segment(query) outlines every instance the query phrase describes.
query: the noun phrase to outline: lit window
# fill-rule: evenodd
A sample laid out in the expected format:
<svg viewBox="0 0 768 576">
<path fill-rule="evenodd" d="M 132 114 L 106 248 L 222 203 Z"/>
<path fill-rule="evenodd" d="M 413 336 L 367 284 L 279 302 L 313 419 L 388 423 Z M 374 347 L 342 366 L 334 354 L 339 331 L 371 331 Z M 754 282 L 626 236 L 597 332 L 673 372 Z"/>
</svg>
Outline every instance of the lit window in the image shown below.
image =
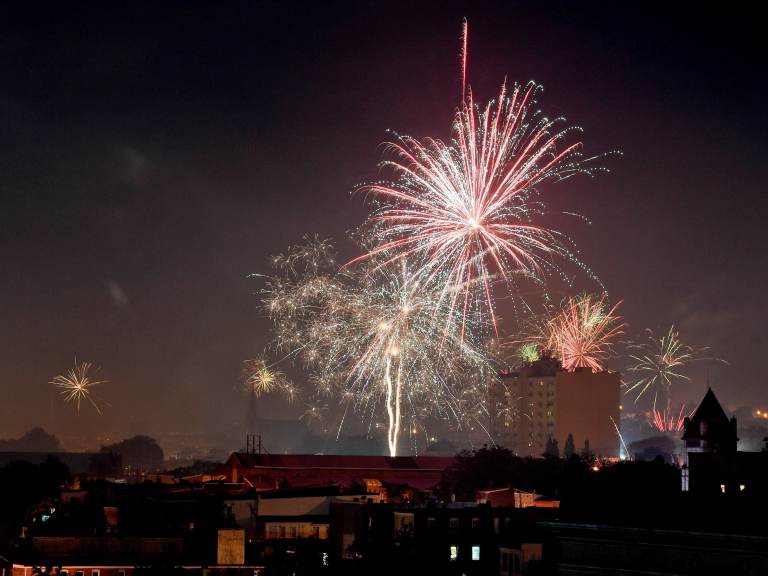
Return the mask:
<svg viewBox="0 0 768 576">
<path fill-rule="evenodd" d="M 480 559 L 480 546 L 474 545 L 471 550 L 471 556 L 473 561 L 479 561 Z"/>
<path fill-rule="evenodd" d="M 450 560 L 452 561 L 456 561 L 458 557 L 458 546 L 454 545 L 450 545 Z"/>
<path fill-rule="evenodd" d="M 726 489 L 726 485 L 725 484 L 721 484 L 720 487 L 722 493 L 725 493 Z"/>
<path fill-rule="evenodd" d="M 740 484 L 739 486 L 739 490 L 742 491 L 746 490 L 745 489 L 745 485 L 744 484 Z"/>
</svg>

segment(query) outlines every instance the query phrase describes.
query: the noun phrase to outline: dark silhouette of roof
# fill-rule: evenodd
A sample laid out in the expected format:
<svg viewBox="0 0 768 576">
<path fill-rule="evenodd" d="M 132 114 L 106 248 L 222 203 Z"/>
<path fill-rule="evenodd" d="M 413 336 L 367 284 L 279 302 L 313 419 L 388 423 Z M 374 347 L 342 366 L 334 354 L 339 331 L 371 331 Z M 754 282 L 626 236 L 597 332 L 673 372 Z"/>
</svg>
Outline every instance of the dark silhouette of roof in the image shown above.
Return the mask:
<svg viewBox="0 0 768 576">
<path fill-rule="evenodd" d="M 285 454 L 252 454 L 241 452 L 234 452 L 229 459 L 236 459 L 241 466 L 252 468 L 278 468 L 363 469 L 371 469 L 436 470 L 441 471 L 454 463 L 455 457 L 429 456 L 420 456 L 416 457 L 402 456 L 394 458 L 383 456 L 339 455 L 307 455 Z"/>
<path fill-rule="evenodd" d="M 729 419 L 711 388 L 708 388 L 707 392 L 692 417 L 685 419 L 685 425 L 682 439 L 689 444 L 693 441 L 704 440 L 708 446 L 714 449 L 732 447 L 735 451 L 737 442 L 736 431 L 736 419 Z"/>
</svg>

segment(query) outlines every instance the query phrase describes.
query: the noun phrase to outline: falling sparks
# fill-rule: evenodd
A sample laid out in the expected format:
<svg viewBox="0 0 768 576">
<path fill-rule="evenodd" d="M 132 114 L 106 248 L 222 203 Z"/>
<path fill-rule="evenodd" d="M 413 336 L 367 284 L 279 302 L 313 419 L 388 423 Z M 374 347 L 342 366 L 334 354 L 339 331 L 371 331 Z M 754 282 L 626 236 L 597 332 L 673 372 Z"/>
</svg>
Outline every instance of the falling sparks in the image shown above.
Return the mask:
<svg viewBox="0 0 768 576">
<path fill-rule="evenodd" d="M 387 440 L 390 454 L 397 454 L 399 437 L 406 419 L 405 410 L 413 417 L 437 416 L 463 423 L 477 419 L 480 412 L 473 399 L 483 395 L 467 393 L 466 386 L 482 386 L 483 380 L 472 376 L 488 369 L 486 355 L 471 333 L 447 319 L 447 305 L 424 289 L 403 260 L 396 265 L 365 267 L 359 270 L 338 270 L 333 267 L 297 266 L 296 253 L 313 258 L 326 249 L 309 240 L 315 247 L 299 246 L 273 262 L 278 265 L 279 274 L 271 278 L 264 294 L 264 309 L 274 322 L 277 348 L 287 358 L 296 358 L 310 373 L 316 396 L 341 396 L 346 414 L 350 400 L 357 411 L 374 419 L 377 413 L 384 413 L 387 423 Z M 320 258 L 328 265 L 333 258 Z"/>
<path fill-rule="evenodd" d="M 669 409 L 659 410 L 654 406 L 651 411 L 649 422 L 652 427 L 661 432 L 680 432 L 683 428 L 685 417 L 692 415 L 684 412 L 685 405 L 681 404 L 679 412 L 675 413 L 669 411 Z"/>
<path fill-rule="evenodd" d="M 77 411 L 79 414 L 82 400 L 87 400 L 100 415 L 102 410 L 92 392 L 93 388 L 98 385 L 108 383 L 108 380 L 92 380 L 88 374 L 93 364 L 86 362 L 78 363 L 76 359 L 74 368 L 70 368 L 66 373 L 55 376 L 50 382 L 54 387 L 58 388 L 66 403 L 73 402 L 76 406 Z"/>
</svg>

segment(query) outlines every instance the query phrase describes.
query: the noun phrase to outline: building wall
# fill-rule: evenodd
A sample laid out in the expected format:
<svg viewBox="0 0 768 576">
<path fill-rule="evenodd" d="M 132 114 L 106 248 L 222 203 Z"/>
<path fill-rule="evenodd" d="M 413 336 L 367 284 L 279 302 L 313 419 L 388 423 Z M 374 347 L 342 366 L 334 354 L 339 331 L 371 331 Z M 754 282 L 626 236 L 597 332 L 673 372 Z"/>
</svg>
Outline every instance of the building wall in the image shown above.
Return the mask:
<svg viewBox="0 0 768 576">
<path fill-rule="evenodd" d="M 562 453 L 568 435 L 573 434 L 575 448 L 577 452 L 583 451 L 585 440 L 589 440 L 589 448 L 595 455 L 603 457 L 618 457 L 620 441 L 611 418 L 618 424 L 620 417 L 619 413 L 620 397 L 620 374 L 616 372 L 605 372 L 593 373 L 589 370 L 578 370 L 574 372 L 561 371 L 557 373 L 555 387 L 556 415 L 555 435 Z"/>
<path fill-rule="evenodd" d="M 243 529 L 219 529 L 217 535 L 217 563 L 221 565 L 243 565 L 245 562 L 245 533 Z"/>
<path fill-rule="evenodd" d="M 491 428 L 493 437 L 497 444 L 510 449 L 519 456 L 540 456 L 544 453 L 548 436 L 554 435 L 556 415 L 555 393 L 556 389 L 556 372 L 548 365 L 542 369 L 537 365 L 522 368 L 519 372 L 503 373 L 492 386 L 491 401 Z"/>
<path fill-rule="evenodd" d="M 490 408 L 490 428 L 497 444 L 510 449 L 519 456 L 540 456 L 545 452 L 547 441 L 550 435 L 556 438 L 562 455 L 568 434 L 573 434 L 576 452 L 583 451 L 585 440 L 589 440 L 591 451 L 598 456 L 619 457 L 619 439 L 611 419 L 619 423 L 620 385 L 620 374 L 612 372 L 593 373 L 589 370 L 565 371 L 560 369 L 556 360 L 548 359 L 522 367 L 519 371 L 500 374 L 489 390 Z"/>
</svg>

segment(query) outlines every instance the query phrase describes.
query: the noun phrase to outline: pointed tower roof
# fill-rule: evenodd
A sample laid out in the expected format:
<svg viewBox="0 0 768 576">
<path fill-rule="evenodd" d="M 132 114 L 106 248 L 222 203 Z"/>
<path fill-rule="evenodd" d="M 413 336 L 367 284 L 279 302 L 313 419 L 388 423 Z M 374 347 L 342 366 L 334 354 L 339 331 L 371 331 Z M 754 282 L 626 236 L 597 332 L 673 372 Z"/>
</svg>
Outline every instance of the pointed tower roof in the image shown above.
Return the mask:
<svg viewBox="0 0 768 576">
<path fill-rule="evenodd" d="M 686 424 L 682 440 L 705 440 L 712 445 L 726 446 L 736 442 L 735 420 L 729 419 L 711 388 L 708 388 L 707 392 L 691 418 L 686 420 Z"/>
</svg>

